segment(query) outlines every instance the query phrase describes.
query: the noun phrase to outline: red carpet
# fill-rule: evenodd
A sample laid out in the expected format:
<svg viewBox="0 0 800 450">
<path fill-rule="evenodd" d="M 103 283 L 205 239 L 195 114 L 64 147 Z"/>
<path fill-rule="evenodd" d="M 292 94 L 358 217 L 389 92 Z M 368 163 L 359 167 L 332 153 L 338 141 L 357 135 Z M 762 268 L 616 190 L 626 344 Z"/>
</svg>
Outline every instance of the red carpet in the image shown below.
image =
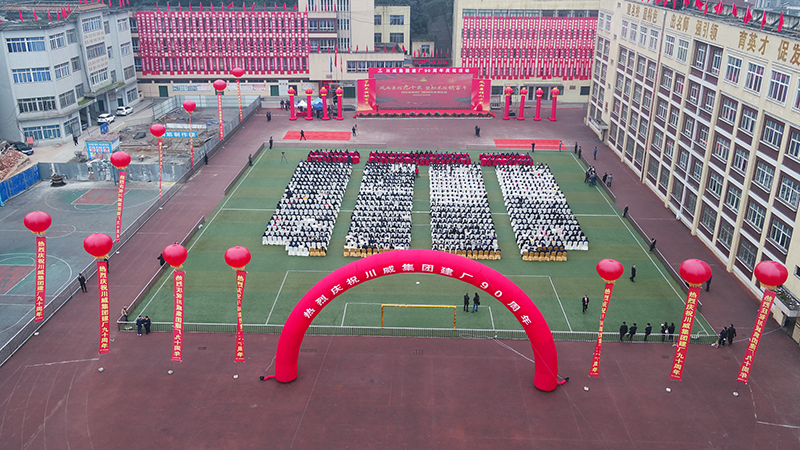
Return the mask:
<svg viewBox="0 0 800 450">
<path fill-rule="evenodd" d="M 561 143 L 561 150 L 567 150 L 567 146 L 559 140 L 527 139 L 494 139 L 496 147 L 500 149 L 523 149 L 530 150 L 532 141 L 536 143 L 536 150 L 558 150 Z"/>
<path fill-rule="evenodd" d="M 352 135 L 351 131 L 304 131 L 304 133 L 306 140 L 340 141 L 349 141 Z M 288 131 L 283 138 L 283 140 L 300 140 L 300 131 Z"/>
</svg>

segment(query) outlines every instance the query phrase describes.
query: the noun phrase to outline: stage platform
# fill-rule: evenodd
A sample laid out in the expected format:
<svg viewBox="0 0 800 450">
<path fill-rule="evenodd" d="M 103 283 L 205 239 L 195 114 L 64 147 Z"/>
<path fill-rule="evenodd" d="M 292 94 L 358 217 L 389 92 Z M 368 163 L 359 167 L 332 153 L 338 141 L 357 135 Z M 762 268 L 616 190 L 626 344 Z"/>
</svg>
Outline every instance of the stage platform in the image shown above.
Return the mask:
<svg viewBox="0 0 800 450">
<path fill-rule="evenodd" d="M 497 116 L 489 111 L 462 110 L 444 109 L 390 109 L 392 110 L 366 111 L 358 111 L 353 118 L 377 117 L 396 118 L 394 117 L 407 118 L 422 117 L 426 118 L 433 117 L 438 117 L 457 118 L 461 117 L 470 118 L 493 118 Z"/>
</svg>

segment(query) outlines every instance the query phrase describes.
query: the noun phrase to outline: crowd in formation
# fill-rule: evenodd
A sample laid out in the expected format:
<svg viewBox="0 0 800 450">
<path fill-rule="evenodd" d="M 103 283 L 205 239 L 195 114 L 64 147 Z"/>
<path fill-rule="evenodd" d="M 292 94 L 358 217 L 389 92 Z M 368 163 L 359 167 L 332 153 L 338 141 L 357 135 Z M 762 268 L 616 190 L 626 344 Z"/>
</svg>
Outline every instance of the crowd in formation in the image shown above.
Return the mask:
<svg viewBox="0 0 800 450">
<path fill-rule="evenodd" d="M 337 162 L 358 164 L 360 160 L 360 154 L 358 151 L 340 150 L 317 149 L 309 153 L 307 160 L 314 162 Z"/>
<path fill-rule="evenodd" d="M 564 195 L 547 165 L 540 164 L 535 166 L 517 165 L 497 166 L 495 169 L 519 249 L 524 260 L 539 261 L 566 260 L 568 250 L 588 250 L 588 242 L 578 222 L 573 215 Z"/>
<path fill-rule="evenodd" d="M 469 153 L 441 153 L 428 151 L 422 152 L 415 152 L 371 152 L 368 158 L 368 162 L 376 162 L 385 164 L 390 163 L 398 163 L 415 164 L 419 166 L 427 166 L 435 164 L 456 165 L 466 165 L 471 164 Z"/>
<path fill-rule="evenodd" d="M 482 153 L 479 157 L 481 166 L 521 165 L 534 165 L 534 162 L 530 155 L 526 153 L 496 153 L 486 154 Z"/>
<path fill-rule="evenodd" d="M 480 167 L 476 165 L 457 165 L 433 164 L 430 169 L 430 193 L 432 249 L 461 255 L 474 259 L 499 259 L 500 255 L 494 223 L 491 215 L 487 194 Z"/>
<path fill-rule="evenodd" d="M 262 244 L 267 245 L 283 245 L 291 256 L 325 256 L 330 241 L 331 235 L 353 167 L 351 163 L 333 162 L 301 161 L 292 176 L 262 237 Z"/>
<path fill-rule="evenodd" d="M 412 220 L 411 219 L 416 165 L 402 162 L 388 163 L 368 162 L 365 167 L 363 176 L 345 243 L 344 256 L 362 257 L 389 250 L 410 249 Z"/>
</svg>

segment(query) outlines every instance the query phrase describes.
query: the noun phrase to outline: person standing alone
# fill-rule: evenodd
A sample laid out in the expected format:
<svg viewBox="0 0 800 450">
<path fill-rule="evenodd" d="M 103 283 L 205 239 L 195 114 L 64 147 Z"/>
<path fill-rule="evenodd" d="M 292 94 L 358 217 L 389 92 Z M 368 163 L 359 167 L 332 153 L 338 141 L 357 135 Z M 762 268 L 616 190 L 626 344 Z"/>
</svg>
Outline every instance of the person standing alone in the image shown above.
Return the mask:
<svg viewBox="0 0 800 450">
<path fill-rule="evenodd" d="M 589 299 L 587 295 L 584 295 L 584 296 L 582 300 L 582 311 L 584 315 L 587 309 L 588 309 Z"/>
<path fill-rule="evenodd" d="M 464 297 L 464 310 L 465 312 L 469 312 L 469 296 L 467 292 Z"/>
<path fill-rule="evenodd" d="M 593 151 L 593 159 L 596 160 L 597 151 L 598 151 L 597 147 L 595 147 Z"/>
<path fill-rule="evenodd" d="M 83 273 L 79 273 L 78 279 L 82 292 L 85 293 L 87 292 L 86 281 L 85 277 L 81 274 Z"/>
<path fill-rule="evenodd" d="M 736 331 L 733 324 L 731 324 L 729 328 L 728 326 L 727 332 L 727 336 L 728 346 L 732 345 L 733 341 L 736 336 Z"/>
<path fill-rule="evenodd" d="M 636 272 L 636 267 L 634 263 L 631 268 L 631 273 L 630 280 L 633 282 L 635 282 Z"/>
<path fill-rule="evenodd" d="M 623 321 L 622 326 L 621 324 L 619 331 L 620 337 L 619 339 L 621 343 L 623 339 L 623 338 L 628 332 L 628 326 L 627 326 L 625 321 Z"/>
</svg>

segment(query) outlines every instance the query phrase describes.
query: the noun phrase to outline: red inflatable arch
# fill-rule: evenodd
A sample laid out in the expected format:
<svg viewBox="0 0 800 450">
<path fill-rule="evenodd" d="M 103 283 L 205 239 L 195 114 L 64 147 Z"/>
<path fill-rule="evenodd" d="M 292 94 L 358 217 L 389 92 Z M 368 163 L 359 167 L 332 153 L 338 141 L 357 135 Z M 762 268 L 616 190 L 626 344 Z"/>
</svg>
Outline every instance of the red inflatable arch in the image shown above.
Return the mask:
<svg viewBox="0 0 800 450">
<path fill-rule="evenodd" d="M 532 345 L 535 363 L 534 386 L 543 391 L 552 391 L 560 384 L 557 380 L 558 370 L 557 352 L 552 334 L 542 315 L 527 295 L 516 285 L 500 273 L 482 264 L 464 257 L 442 252 L 427 250 L 405 250 L 388 252 L 371 256 L 351 263 L 338 269 L 324 278 L 305 294 L 292 311 L 286 322 L 279 339 L 275 363 L 275 378 L 281 382 L 291 382 L 297 378 L 299 350 L 306 331 L 320 311 L 338 295 L 359 284 L 383 276 L 401 273 L 425 273 L 436 274 L 462 280 L 483 290 L 501 302 L 517 319 L 523 327 Z"/>
</svg>

